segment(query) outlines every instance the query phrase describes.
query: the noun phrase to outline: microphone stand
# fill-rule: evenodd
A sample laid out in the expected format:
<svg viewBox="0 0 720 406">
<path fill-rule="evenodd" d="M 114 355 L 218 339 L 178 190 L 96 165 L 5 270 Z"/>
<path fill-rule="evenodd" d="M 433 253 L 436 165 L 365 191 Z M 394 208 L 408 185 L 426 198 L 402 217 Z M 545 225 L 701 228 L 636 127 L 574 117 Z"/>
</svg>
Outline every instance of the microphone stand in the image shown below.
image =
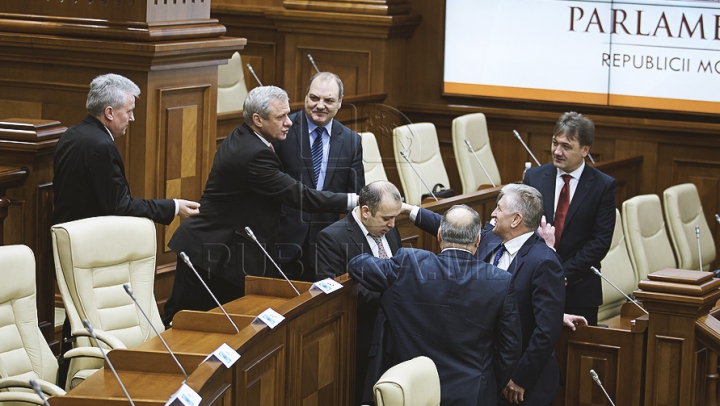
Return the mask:
<svg viewBox="0 0 720 406">
<path fill-rule="evenodd" d="M 431 196 L 435 199 L 436 202 L 439 201 L 433 192 L 426 183 L 407 156 L 404 152 L 405 151 L 400 151 L 400 154 L 406 161 L 416 174 L 420 180 L 429 192 Z"/>
<path fill-rule="evenodd" d="M 259 246 L 266 256 L 272 263 L 288 283 L 291 286 L 298 296 L 301 295 L 300 293 L 294 285 L 289 279 L 286 275 L 267 252 L 263 246 L 258 241 L 250 227 L 245 227 L 246 232 L 255 242 Z"/>
<path fill-rule="evenodd" d="M 701 247 L 700 234 L 700 227 L 696 225 L 695 228 L 698 252 L 699 265 L 699 269 L 702 273 L 703 270 L 702 255 Z"/>
<path fill-rule="evenodd" d="M 542 166 L 541 165 L 538 160 L 529 148 L 520 135 L 516 130 L 513 130 L 513 132 L 516 137 L 521 143 L 525 149 L 530 155 L 538 166 Z"/>
<path fill-rule="evenodd" d="M 308 54 L 307 56 L 315 70 L 316 70 L 316 73 L 320 73 L 320 71 L 315 63 L 315 62 L 311 54 Z"/>
<path fill-rule="evenodd" d="M 469 149 L 469 150 L 473 155 L 479 164 L 483 171 L 486 176 L 494 188 L 497 185 L 494 183 L 485 167 L 475 152 L 469 140 L 465 138 L 465 142 Z"/>
<path fill-rule="evenodd" d="M 260 86 L 263 86 L 262 82 L 259 79 L 254 70 L 252 66 L 248 63 L 247 65 L 246 63 L 247 68 L 248 68 L 252 75 Z"/>
<path fill-rule="evenodd" d="M 88 319 L 84 319 L 83 324 L 88 332 L 89 332 L 93 340 L 99 349 L 104 358 L 116 379 L 125 395 L 132 406 L 136 406 L 135 405 L 125 387 L 118 375 L 114 367 L 109 359 L 106 354 L 95 334 L 93 329 Z"/>
<path fill-rule="evenodd" d="M 611 404 L 612 406 L 616 406 L 612 400 L 602 384 L 596 372 L 592 369 L 591 368 L 590 373 L 593 379 L 596 383 L 603 391 L 606 397 Z"/>
<path fill-rule="evenodd" d="M 598 269 L 593 266 L 590 266 L 591 270 L 600 277 L 607 282 L 614 288 L 624 296 L 627 300 L 631 302 L 646 314 L 650 315 L 649 314 L 645 309 L 638 304 L 636 300 L 632 299 L 631 297 L 626 294 L 619 288 L 602 274 Z"/>
<path fill-rule="evenodd" d="M 33 389 L 43 402 L 43 406 L 50 406 L 45 396 L 44 395 L 42 390 L 39 385 L 34 379 L 30 379 L 29 382 L 31 386 Z"/>
</svg>

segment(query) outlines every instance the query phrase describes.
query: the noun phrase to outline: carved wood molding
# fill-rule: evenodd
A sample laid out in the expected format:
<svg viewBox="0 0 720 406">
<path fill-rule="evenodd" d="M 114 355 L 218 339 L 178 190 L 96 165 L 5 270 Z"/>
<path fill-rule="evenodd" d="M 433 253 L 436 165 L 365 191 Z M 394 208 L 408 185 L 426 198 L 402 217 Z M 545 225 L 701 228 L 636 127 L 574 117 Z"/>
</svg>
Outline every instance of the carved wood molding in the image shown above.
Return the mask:
<svg viewBox="0 0 720 406">
<path fill-rule="evenodd" d="M 282 3 L 287 9 L 317 11 L 334 12 L 379 15 L 393 15 L 408 14 L 410 10 L 410 6 L 406 0 L 286 0 Z"/>
</svg>

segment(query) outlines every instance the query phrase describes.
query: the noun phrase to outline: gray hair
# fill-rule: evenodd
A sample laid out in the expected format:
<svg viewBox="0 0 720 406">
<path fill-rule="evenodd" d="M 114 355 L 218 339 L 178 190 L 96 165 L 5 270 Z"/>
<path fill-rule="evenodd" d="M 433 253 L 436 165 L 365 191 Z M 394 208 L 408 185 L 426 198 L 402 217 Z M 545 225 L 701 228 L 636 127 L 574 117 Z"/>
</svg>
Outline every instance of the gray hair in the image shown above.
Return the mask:
<svg viewBox="0 0 720 406">
<path fill-rule="evenodd" d="M 578 140 L 580 146 L 592 146 L 594 141 L 594 136 L 595 130 L 594 123 L 589 119 L 581 114 L 574 112 L 565 112 L 559 119 L 554 129 L 553 137 L 564 135 L 570 140 Z"/>
<path fill-rule="evenodd" d="M 312 84 L 315 79 L 328 80 L 334 79 L 337 83 L 339 91 L 338 99 L 342 99 L 344 94 L 344 88 L 343 83 L 339 76 L 333 73 L 329 72 L 319 72 L 312 76 L 308 83 L 306 91 L 306 95 L 308 95 Z"/>
<path fill-rule="evenodd" d="M 86 103 L 86 107 L 89 114 L 94 117 L 99 118 L 103 113 L 106 107 L 111 107 L 114 109 L 118 109 L 124 106 L 126 102 L 127 94 L 131 94 L 137 98 L 141 92 L 139 87 L 129 79 L 119 75 L 110 73 L 96 77 L 91 83 Z"/>
<path fill-rule="evenodd" d="M 505 202 L 507 209 L 511 213 L 521 213 L 523 220 L 523 224 L 530 230 L 535 231 L 540 225 L 543 212 L 543 199 L 541 193 L 533 187 L 522 184 L 508 184 L 501 189 L 498 197 L 498 201 L 504 196 L 506 196 Z"/>
<path fill-rule="evenodd" d="M 399 191 L 395 185 L 387 181 L 379 180 L 370 183 L 362 188 L 359 194 L 358 201 L 360 207 L 367 206 L 374 217 L 384 196 L 397 202 L 401 202 L 401 196 Z"/>
<path fill-rule="evenodd" d="M 481 220 L 479 214 L 473 209 L 468 206 L 464 205 L 455 205 L 448 209 L 441 219 L 440 224 L 440 235 L 443 243 L 470 247 L 474 245 L 481 230 L 482 226 Z"/>
<path fill-rule="evenodd" d="M 244 102 L 243 111 L 243 118 L 247 124 L 251 124 L 253 115 L 256 113 L 266 120 L 269 118 L 270 110 L 270 104 L 274 101 L 278 99 L 285 101 L 289 101 L 289 98 L 285 90 L 275 86 L 258 86 L 251 90 L 248 94 Z"/>
</svg>

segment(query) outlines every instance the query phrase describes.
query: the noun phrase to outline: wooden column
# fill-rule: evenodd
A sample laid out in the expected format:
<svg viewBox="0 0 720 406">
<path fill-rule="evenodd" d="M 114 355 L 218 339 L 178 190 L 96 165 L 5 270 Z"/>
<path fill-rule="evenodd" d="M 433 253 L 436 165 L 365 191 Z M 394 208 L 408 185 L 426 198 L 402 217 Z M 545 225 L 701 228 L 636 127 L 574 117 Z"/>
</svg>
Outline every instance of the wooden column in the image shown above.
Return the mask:
<svg viewBox="0 0 720 406">
<path fill-rule="evenodd" d="M 0 166 L 0 246 L 4 245 L 4 221 L 8 214 L 8 210 L 12 202 L 6 195 L 8 189 L 22 186 L 28 175 L 27 168 Z"/>
<path fill-rule="evenodd" d="M 635 297 L 642 301 L 649 314 L 645 369 L 645 405 L 683 405 L 704 404 L 700 394 L 704 393 L 706 366 L 709 358 L 707 348 L 696 340 L 696 319 L 707 314 L 720 298 L 720 280 L 713 278 L 713 273 L 672 269 L 666 269 L 648 275 L 648 279 L 639 283 L 640 290 L 634 292 Z"/>
</svg>

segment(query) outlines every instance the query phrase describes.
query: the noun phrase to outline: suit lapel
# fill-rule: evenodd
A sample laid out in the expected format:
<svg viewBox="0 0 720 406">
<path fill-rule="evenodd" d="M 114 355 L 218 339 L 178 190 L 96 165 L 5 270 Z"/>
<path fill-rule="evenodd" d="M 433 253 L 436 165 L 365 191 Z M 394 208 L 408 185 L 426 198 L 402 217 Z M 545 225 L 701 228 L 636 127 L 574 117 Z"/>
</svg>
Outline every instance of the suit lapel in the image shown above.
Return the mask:
<svg viewBox="0 0 720 406">
<path fill-rule="evenodd" d="M 549 197 L 543 201 L 544 213 L 546 217 L 546 221 L 551 224 L 554 220 L 554 202 L 556 183 L 556 178 L 557 170 L 554 165 L 550 164 L 544 174 L 542 181 L 540 193 L 543 196 Z"/>
<path fill-rule="evenodd" d="M 522 246 L 509 266 L 507 270 L 510 273 L 514 276 L 521 269 L 524 262 L 524 258 L 528 253 L 531 247 L 537 242 L 538 238 L 537 232 L 532 234 L 526 241 Z"/>
<path fill-rule="evenodd" d="M 573 215 L 577 212 L 578 208 L 582 203 L 591 188 L 595 178 L 591 171 L 592 170 L 587 164 L 581 175 L 576 189 L 570 204 L 565 222 L 566 225 L 572 219 Z"/>
<path fill-rule="evenodd" d="M 325 186 L 328 185 L 337 166 L 344 139 L 342 134 L 342 130 L 337 122 L 333 122 L 332 129 L 332 133 L 330 137 L 328 159 L 325 178 L 324 181 L 323 190 L 325 190 Z"/>
<path fill-rule="evenodd" d="M 372 249 L 368 243 L 366 238 L 356 221 L 352 214 L 353 213 L 348 213 L 345 217 L 347 231 L 350 238 L 356 246 L 358 248 L 359 252 L 366 253 L 373 255 Z"/>
<path fill-rule="evenodd" d="M 307 172 L 307 180 L 306 184 L 314 187 L 314 174 L 308 128 L 306 116 L 304 110 L 299 114 L 297 114 L 296 119 L 293 125 L 300 129 L 297 133 L 297 143 L 298 159 L 304 161 L 304 166 Z"/>
</svg>

